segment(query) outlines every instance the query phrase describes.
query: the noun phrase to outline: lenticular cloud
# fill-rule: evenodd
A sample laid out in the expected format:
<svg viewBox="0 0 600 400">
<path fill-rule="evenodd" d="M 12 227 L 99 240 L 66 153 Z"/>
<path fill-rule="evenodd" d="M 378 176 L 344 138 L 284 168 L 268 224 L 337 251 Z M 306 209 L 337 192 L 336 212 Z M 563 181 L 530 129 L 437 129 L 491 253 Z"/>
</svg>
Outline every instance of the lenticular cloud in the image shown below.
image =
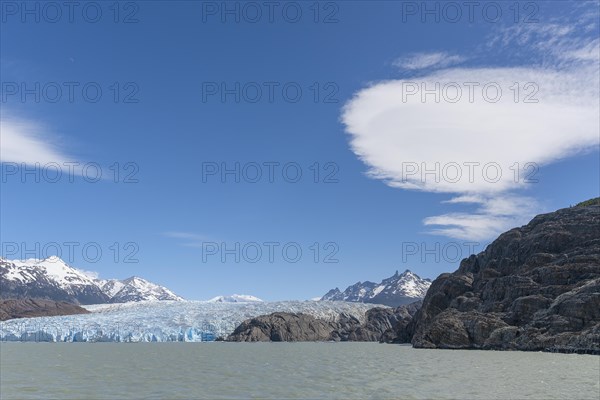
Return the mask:
<svg viewBox="0 0 600 400">
<path fill-rule="evenodd" d="M 360 91 L 344 108 L 342 119 L 351 138 L 351 148 L 369 167 L 370 176 L 384 180 L 393 187 L 447 193 L 497 193 L 518 188 L 535 181 L 536 168 L 598 144 L 599 129 L 598 70 L 596 66 L 584 66 L 566 71 L 526 68 L 452 69 L 417 78 L 382 82 Z"/>
<path fill-rule="evenodd" d="M 477 207 L 472 213 L 450 213 L 426 218 L 423 222 L 433 234 L 469 240 L 486 240 L 513 226 L 523 223 L 541 210 L 534 198 L 521 196 L 516 192 L 538 182 L 540 170 L 543 166 L 598 146 L 600 123 L 598 40 L 564 37 L 567 33 L 553 29 L 537 29 L 547 35 L 558 35 L 560 40 L 550 49 L 539 43 L 529 49 L 549 57 L 550 61 L 541 66 L 466 68 L 448 68 L 408 78 L 378 82 L 357 92 L 344 107 L 341 119 L 350 138 L 351 149 L 368 167 L 368 175 L 393 187 L 410 190 L 453 194 L 457 196 L 448 203 L 470 203 Z M 489 205 L 499 202 L 505 204 L 500 210 Z M 465 201 L 467 197 L 478 201 Z"/>
</svg>

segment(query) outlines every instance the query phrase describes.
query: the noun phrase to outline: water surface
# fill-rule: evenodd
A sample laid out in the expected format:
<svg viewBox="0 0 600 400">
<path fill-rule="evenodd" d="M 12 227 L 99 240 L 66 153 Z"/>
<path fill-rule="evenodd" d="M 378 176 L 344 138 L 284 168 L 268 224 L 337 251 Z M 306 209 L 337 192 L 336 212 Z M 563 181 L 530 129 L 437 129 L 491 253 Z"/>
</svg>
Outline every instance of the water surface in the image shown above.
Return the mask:
<svg viewBox="0 0 600 400">
<path fill-rule="evenodd" d="M 600 356 L 519 352 L 461 351 L 415 349 L 405 346 L 370 343 L 150 343 L 1 343 L 0 348 L 0 399 L 229 399 L 253 398 L 270 399 L 486 399 L 600 399 Z"/>
</svg>

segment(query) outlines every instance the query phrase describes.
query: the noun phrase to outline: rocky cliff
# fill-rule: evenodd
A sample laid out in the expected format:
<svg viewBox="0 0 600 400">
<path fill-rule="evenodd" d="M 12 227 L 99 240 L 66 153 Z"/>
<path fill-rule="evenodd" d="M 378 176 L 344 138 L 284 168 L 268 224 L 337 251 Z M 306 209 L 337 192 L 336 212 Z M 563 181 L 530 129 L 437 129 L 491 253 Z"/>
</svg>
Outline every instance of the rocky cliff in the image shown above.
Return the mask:
<svg viewBox="0 0 600 400">
<path fill-rule="evenodd" d="M 440 275 L 432 284 L 419 310 L 408 328 L 414 347 L 424 348 L 541 350 L 548 351 L 600 353 L 600 207 L 597 200 L 538 216 L 525 226 L 513 229 L 501 235 L 481 253 L 463 260 L 457 272 Z"/>
<path fill-rule="evenodd" d="M 299 341 L 382 341 L 385 336 L 387 342 L 397 337 L 396 333 L 406 326 L 419 305 L 418 304 L 401 306 L 395 309 L 391 308 L 375 308 L 368 310 L 362 321 L 351 315 L 342 313 L 333 321 L 316 318 L 307 314 L 278 312 L 249 319 L 240 324 L 226 340 L 231 341 L 245 342 L 268 341 L 284 341 L 288 342 Z"/>
</svg>

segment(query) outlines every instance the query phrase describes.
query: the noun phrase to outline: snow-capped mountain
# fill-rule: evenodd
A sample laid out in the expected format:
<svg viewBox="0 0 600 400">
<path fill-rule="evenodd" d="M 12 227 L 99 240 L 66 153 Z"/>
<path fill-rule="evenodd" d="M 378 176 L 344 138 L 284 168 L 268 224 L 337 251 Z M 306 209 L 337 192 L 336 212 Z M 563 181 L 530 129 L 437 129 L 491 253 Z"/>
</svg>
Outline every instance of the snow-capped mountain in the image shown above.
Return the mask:
<svg viewBox="0 0 600 400">
<path fill-rule="evenodd" d="M 183 299 L 165 287 L 155 284 L 139 277 L 134 276 L 123 280 L 96 280 L 97 284 L 100 286 L 104 293 L 108 295 L 111 303 L 120 303 L 141 301 L 154 300 L 154 301 L 161 300 L 182 301 Z"/>
<path fill-rule="evenodd" d="M 409 270 L 407 270 L 400 275 L 397 270 L 392 277 L 385 279 L 378 283 L 368 281 L 364 282 L 359 282 L 346 288 L 342 293 L 338 287 L 327 292 L 321 299 L 321 301 L 342 301 L 372 303 L 382 304 L 395 307 L 403 304 L 407 304 L 424 298 L 427 291 L 431 284 L 430 279 L 423 279 Z"/>
<path fill-rule="evenodd" d="M 263 302 L 263 300 L 251 295 L 242 295 L 234 294 L 229 296 L 218 296 L 208 300 L 208 302 L 217 303 L 240 303 L 259 302 Z"/>
<path fill-rule="evenodd" d="M 94 282 L 100 287 L 102 291 L 112 299 L 125 285 L 121 280 L 114 279 L 104 280 L 98 279 Z"/>
<path fill-rule="evenodd" d="M 0 257 L 0 298 L 39 298 L 85 304 L 107 303 L 110 298 L 98 287 L 94 280 L 81 271 L 71 267 L 58 257 L 54 256 L 45 259 L 7 260 Z"/>
<path fill-rule="evenodd" d="M 100 280 L 92 278 L 86 273 L 70 266 L 58 257 L 53 256 L 45 259 L 7 260 L 0 257 L 0 298 L 38 298 L 59 301 L 66 301 L 79 304 L 97 304 L 149 300 L 184 300 L 168 289 L 137 277 L 133 277 L 123 280 Z"/>
</svg>

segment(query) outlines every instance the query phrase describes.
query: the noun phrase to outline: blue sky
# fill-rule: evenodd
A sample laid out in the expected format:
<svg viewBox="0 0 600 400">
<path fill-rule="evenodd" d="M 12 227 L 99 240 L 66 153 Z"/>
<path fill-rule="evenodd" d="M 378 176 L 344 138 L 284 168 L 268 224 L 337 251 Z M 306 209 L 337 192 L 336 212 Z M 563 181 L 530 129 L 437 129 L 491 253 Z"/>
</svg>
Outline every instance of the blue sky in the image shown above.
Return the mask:
<svg viewBox="0 0 600 400">
<path fill-rule="evenodd" d="M 98 272 L 101 278 L 124 278 L 135 274 L 162 284 L 188 299 L 206 299 L 220 294 L 247 293 L 269 300 L 310 298 L 359 281 L 381 279 L 407 267 L 428 279 L 455 269 L 470 247 L 480 251 L 503 230 L 523 224 L 536 214 L 568 206 L 599 195 L 598 60 L 598 2 L 504 2 L 485 2 L 470 15 L 464 7 L 459 18 L 441 2 L 427 3 L 434 14 L 426 14 L 421 2 L 285 2 L 273 9 L 272 20 L 263 4 L 260 18 L 255 13 L 257 3 L 226 3 L 240 15 L 223 13 L 222 2 L 120 2 L 117 9 L 104 2 L 81 2 L 70 17 L 67 9 L 44 8 L 44 3 L 31 2 L 29 15 L 20 2 L 3 2 L 0 46 L 2 149 L 1 227 L 2 255 L 9 258 L 45 257 L 59 252 L 75 267 Z M 221 175 L 223 167 L 235 170 L 237 162 L 241 176 Z M 473 165 L 473 180 L 467 177 L 465 162 Z M 424 167 L 434 168 L 438 162 L 439 172 L 423 174 Z M 493 168 L 483 175 L 482 166 L 491 163 Z M 502 178 L 488 176 L 498 167 Z M 472 102 L 466 92 L 474 82 Z M 460 179 L 450 177 L 459 165 Z M 503 94 L 497 100 L 493 91 L 499 87 Z M 98 169 L 103 177 L 90 183 Z M 263 175 L 255 179 L 258 164 Z"/>
</svg>

